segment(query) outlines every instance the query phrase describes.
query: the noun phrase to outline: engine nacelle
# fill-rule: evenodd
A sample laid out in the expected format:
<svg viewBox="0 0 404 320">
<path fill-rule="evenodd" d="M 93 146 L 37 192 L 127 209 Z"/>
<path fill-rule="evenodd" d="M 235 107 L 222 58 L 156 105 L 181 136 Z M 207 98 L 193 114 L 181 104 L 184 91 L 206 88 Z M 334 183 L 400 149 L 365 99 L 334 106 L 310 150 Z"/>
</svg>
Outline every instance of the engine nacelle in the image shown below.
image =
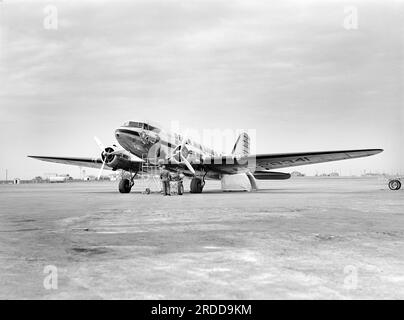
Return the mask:
<svg viewBox="0 0 404 320">
<path fill-rule="evenodd" d="M 114 170 L 137 171 L 140 169 L 141 163 L 137 161 L 133 161 L 130 156 L 126 151 L 122 150 L 115 150 L 115 146 L 111 147 L 106 147 L 104 151 L 102 152 L 101 157 L 104 162 L 105 160 L 106 165 Z"/>
</svg>

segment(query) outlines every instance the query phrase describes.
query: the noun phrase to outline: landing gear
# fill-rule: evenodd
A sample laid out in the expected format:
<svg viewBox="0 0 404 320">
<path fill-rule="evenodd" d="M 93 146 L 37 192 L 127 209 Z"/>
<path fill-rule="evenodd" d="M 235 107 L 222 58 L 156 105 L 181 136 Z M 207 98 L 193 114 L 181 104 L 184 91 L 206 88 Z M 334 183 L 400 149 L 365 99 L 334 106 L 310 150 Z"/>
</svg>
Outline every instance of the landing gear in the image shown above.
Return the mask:
<svg viewBox="0 0 404 320">
<path fill-rule="evenodd" d="M 119 192 L 122 193 L 130 193 L 132 186 L 133 188 L 134 182 L 134 178 L 136 177 L 137 173 L 138 172 L 134 173 L 135 174 L 130 173 L 131 175 L 130 179 L 122 177 L 121 181 L 119 183 Z M 123 175 L 125 174 L 123 173 L 122 173 Z"/>
<path fill-rule="evenodd" d="M 205 183 L 204 183 L 203 179 L 194 177 L 195 178 L 192 178 L 190 186 L 190 193 L 201 193 L 203 189 Z"/>
<path fill-rule="evenodd" d="M 401 187 L 401 182 L 399 180 L 393 179 L 395 180 L 390 180 L 388 184 L 388 185 L 391 191 L 392 190 L 399 190 Z"/>
<path fill-rule="evenodd" d="M 126 179 L 122 179 L 119 183 L 119 192 L 122 193 L 130 193 L 132 186 L 130 179 L 124 178 Z"/>
</svg>

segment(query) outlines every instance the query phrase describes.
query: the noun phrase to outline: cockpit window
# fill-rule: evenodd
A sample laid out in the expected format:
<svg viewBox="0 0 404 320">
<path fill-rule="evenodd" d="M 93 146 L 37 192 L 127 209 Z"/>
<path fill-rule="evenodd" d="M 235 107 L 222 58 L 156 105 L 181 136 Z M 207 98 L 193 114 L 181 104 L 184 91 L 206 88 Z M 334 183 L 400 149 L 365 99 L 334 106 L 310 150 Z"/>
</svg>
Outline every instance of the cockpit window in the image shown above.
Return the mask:
<svg viewBox="0 0 404 320">
<path fill-rule="evenodd" d="M 158 128 L 151 125 L 148 125 L 148 130 L 153 131 L 156 133 L 158 133 L 162 131 Z"/>
<path fill-rule="evenodd" d="M 139 128 L 143 128 L 144 126 L 144 124 L 140 122 L 127 121 L 129 122 L 124 123 L 124 126 L 127 127 Z"/>
<path fill-rule="evenodd" d="M 128 121 L 123 124 L 124 127 L 141 128 L 141 129 L 153 131 L 157 133 L 161 132 L 161 130 L 160 129 L 149 124 L 140 122 Z"/>
</svg>

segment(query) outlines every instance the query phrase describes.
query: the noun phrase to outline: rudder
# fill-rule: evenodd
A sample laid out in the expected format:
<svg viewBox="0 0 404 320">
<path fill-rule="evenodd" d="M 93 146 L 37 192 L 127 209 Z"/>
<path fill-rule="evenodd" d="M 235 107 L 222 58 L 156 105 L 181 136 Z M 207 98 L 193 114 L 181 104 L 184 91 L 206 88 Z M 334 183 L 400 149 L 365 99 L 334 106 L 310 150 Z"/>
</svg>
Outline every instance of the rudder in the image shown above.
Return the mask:
<svg viewBox="0 0 404 320">
<path fill-rule="evenodd" d="M 249 135 L 245 132 L 242 132 L 238 137 L 234 146 L 231 154 L 234 155 L 249 155 L 250 153 L 250 139 Z"/>
</svg>

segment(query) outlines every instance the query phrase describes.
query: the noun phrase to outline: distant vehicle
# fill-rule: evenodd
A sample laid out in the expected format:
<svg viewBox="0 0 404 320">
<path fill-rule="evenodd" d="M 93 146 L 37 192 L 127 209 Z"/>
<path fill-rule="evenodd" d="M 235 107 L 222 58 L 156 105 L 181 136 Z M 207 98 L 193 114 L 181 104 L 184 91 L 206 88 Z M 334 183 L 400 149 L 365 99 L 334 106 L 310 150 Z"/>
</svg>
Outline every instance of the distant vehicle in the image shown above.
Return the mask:
<svg viewBox="0 0 404 320">
<path fill-rule="evenodd" d="M 43 180 L 41 176 L 36 176 L 36 177 L 31 180 L 38 183 L 41 183 Z"/>
<path fill-rule="evenodd" d="M 236 188 L 246 190 L 258 189 L 256 180 L 269 180 L 288 179 L 291 175 L 287 173 L 277 172 L 272 170 L 283 168 L 371 156 L 380 153 L 383 149 L 370 149 L 289 153 L 266 154 L 250 154 L 250 139 L 247 133 L 240 134 L 231 153 L 223 155 L 207 147 L 173 132 L 168 132 L 144 122 L 128 121 L 115 131 L 115 137 L 123 149 L 119 149 L 114 145 L 105 148 L 98 140 L 97 143 L 102 150 L 100 158 L 28 156 L 40 160 L 84 167 L 101 168 L 99 176 L 104 168 L 131 173 L 131 178 L 126 178 L 122 173 L 122 179 L 119 184 L 119 192 L 124 193 L 130 193 L 137 173 L 147 172 L 142 163 L 146 161 L 154 162 L 156 166 L 163 164 L 172 172 L 181 172 L 186 176 L 191 178 L 190 193 L 201 193 L 205 184 L 205 179 L 221 180 L 223 190 L 230 190 Z"/>
<path fill-rule="evenodd" d="M 388 187 L 389 185 L 390 190 L 399 190 L 401 187 L 401 183 L 400 178 L 396 178 L 398 179 L 391 179 L 388 183 Z"/>
</svg>

